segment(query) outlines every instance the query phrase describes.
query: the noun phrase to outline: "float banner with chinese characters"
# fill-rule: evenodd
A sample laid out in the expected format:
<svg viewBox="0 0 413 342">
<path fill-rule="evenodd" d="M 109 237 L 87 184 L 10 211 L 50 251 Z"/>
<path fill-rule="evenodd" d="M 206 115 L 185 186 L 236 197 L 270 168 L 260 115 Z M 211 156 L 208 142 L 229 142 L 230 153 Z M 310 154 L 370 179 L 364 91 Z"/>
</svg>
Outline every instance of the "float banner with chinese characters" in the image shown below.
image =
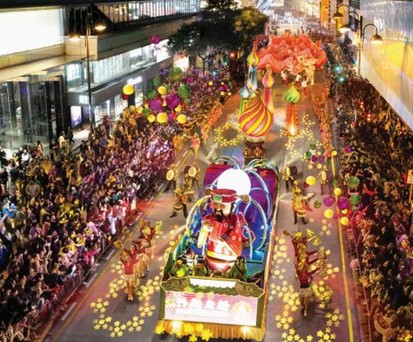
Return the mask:
<svg viewBox="0 0 413 342">
<path fill-rule="evenodd" d="M 181 292 L 177 288 L 172 289 L 170 285 L 177 285 L 177 278 L 172 278 L 170 283 L 164 282 L 161 287 L 161 301 L 160 318 L 162 319 L 189 322 L 198 322 L 222 324 L 248 326 L 261 326 L 262 314 L 263 295 L 264 291 L 254 284 L 240 282 L 235 279 L 203 278 L 192 277 L 187 279 L 185 288 Z"/>
</svg>

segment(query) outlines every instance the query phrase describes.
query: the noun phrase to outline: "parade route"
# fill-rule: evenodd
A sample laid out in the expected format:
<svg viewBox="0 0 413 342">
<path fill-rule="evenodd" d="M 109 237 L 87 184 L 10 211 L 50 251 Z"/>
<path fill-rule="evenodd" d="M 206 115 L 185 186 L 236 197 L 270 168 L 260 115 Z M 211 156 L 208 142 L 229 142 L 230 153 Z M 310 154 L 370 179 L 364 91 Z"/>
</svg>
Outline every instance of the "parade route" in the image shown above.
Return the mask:
<svg viewBox="0 0 413 342">
<path fill-rule="evenodd" d="M 321 195 L 319 182 L 304 188 L 304 192 L 315 194 L 310 200 L 310 209 L 307 213 L 308 224 L 304 224 L 299 220 L 295 225 L 291 200 L 291 189 L 286 191 L 285 182 L 281 179 L 276 226 L 277 231 L 268 289 L 265 342 L 281 341 L 334 341 L 343 342 L 361 341 L 355 304 L 352 291 L 353 286 L 346 246 L 347 240 L 345 227 L 341 226 L 338 220 L 325 218 L 323 200 L 330 195 Z M 190 337 L 179 339 L 175 336 L 155 334 L 155 327 L 158 316 L 159 290 L 162 270 L 170 247 L 182 232 L 185 219 L 182 214 L 169 219 L 173 210 L 174 195 L 172 190 L 168 192 L 158 192 L 154 197 L 138 204 L 142 213 L 141 217 L 153 224 L 158 221 L 164 222 L 160 232 L 155 238 L 155 256 L 149 272 L 138 284 L 134 302 L 127 301 L 122 278 L 123 270 L 119 257 L 120 251 L 112 248 L 100 261 L 96 271 L 73 297 L 64 313 L 56 322 L 45 341 L 49 342 L 94 341 L 109 341 L 113 340 L 146 342 L 169 341 L 196 341 Z M 322 75 L 318 73 L 315 84 L 308 89 L 308 98 L 302 98 L 298 104 L 299 122 L 298 135 L 288 136 L 285 129 L 285 117 L 286 101 L 282 98 L 286 88 L 277 76 L 273 94 L 275 123 L 266 143 L 266 158 L 275 163 L 281 171 L 286 164 L 297 166 L 296 178 L 301 185 L 309 175 L 318 179 L 318 163 L 306 160 L 303 155 L 311 149 L 321 150 L 320 126 L 313 109 L 313 101 L 317 98 L 327 101 L 326 89 Z M 316 246 L 309 245 L 310 250 L 323 247 L 327 256 L 323 277 L 315 273 L 314 280 L 315 302 L 311 303 L 307 317 L 302 317 L 298 295 L 298 282 L 295 275 L 293 262 L 294 254 L 291 238 L 282 233 L 286 231 L 292 235 L 298 232 L 307 233 L 309 228 L 319 238 L 320 244 Z M 197 160 L 200 167 L 202 181 L 208 162 L 206 158 L 214 144 L 215 130 L 223 126 L 229 120 L 233 119 L 239 106 L 239 95 L 233 95 L 226 101 L 222 116 L 211 132 L 206 144 L 200 147 Z M 194 155 L 190 149 L 180 153 L 176 162 L 179 171 L 178 186 L 182 184 L 183 169 L 194 161 Z M 212 158 L 222 155 L 242 156 L 242 143 L 235 147 L 217 146 Z M 336 161 L 328 159 L 323 163 L 336 172 Z M 220 133 L 224 136 L 235 135 L 232 128 Z M 134 226 L 132 238 L 136 238 L 139 230 Z M 323 203 L 318 209 L 316 203 Z"/>
</svg>

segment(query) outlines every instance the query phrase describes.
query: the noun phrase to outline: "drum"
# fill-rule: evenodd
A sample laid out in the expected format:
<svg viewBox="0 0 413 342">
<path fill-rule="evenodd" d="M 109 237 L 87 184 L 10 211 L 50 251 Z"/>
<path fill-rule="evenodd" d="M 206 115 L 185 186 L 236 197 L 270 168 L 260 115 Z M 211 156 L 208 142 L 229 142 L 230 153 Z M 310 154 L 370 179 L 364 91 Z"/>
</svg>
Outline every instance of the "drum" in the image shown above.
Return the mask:
<svg viewBox="0 0 413 342">
<path fill-rule="evenodd" d="M 324 183 L 325 181 L 326 183 L 327 177 L 326 171 L 322 170 L 320 174 L 321 178 L 321 179 Z"/>
<path fill-rule="evenodd" d="M 191 166 L 188 171 L 189 176 L 193 178 L 195 177 L 197 173 L 197 169 L 193 166 Z"/>
<path fill-rule="evenodd" d="M 166 179 L 169 181 L 172 181 L 174 178 L 174 174 L 175 176 L 174 170 L 170 169 L 170 171 L 169 169 L 166 175 Z"/>
</svg>

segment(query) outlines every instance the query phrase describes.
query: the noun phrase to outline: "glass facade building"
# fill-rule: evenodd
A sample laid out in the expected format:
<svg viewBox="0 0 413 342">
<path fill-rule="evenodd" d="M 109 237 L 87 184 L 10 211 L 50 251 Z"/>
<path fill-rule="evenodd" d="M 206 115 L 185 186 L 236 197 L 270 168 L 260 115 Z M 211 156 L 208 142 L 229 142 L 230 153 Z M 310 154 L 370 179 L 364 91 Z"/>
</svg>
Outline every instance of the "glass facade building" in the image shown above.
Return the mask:
<svg viewBox="0 0 413 342">
<path fill-rule="evenodd" d="M 158 76 L 161 69 L 171 66 L 174 61 L 167 51 L 167 37 L 178 29 L 183 22 L 191 21 L 200 10 L 200 0 L 182 0 L 177 2 L 173 1 L 151 1 L 121 2 L 99 5 L 91 4 L 87 5 L 0 10 L 0 28 L 2 32 L 15 32 L 13 35 L 0 35 L 0 145 L 10 150 L 14 150 L 26 143 L 33 143 L 38 140 L 47 143 L 71 127 L 78 131 L 90 130 L 90 108 L 92 108 L 96 124 L 106 116 L 113 120 L 117 118 L 127 104 L 121 97 L 123 86 L 128 83 L 135 87 L 135 104 L 141 103 L 145 91 L 153 79 Z M 92 23 L 103 19 L 108 25 L 108 31 L 99 36 L 93 30 L 86 37 L 87 15 L 91 18 Z M 68 36 L 73 32 L 84 34 L 78 43 L 69 42 Z M 151 43 L 152 35 L 159 35 L 161 41 L 156 45 Z M 86 55 L 85 42 L 89 37 L 90 53 Z M 89 106 L 89 88 L 90 90 L 91 106 Z M 23 18 L 26 25 L 21 25 Z"/>
</svg>

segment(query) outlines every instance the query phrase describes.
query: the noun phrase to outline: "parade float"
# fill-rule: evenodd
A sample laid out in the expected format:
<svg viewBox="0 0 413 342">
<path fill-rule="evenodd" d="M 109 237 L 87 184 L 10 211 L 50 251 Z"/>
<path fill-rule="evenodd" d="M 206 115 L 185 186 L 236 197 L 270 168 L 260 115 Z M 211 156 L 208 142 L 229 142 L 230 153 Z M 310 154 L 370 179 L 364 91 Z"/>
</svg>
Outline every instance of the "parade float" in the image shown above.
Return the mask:
<svg viewBox="0 0 413 342">
<path fill-rule="evenodd" d="M 169 255 L 164 268 L 160 294 L 159 315 L 156 332 L 174 334 L 178 337 L 189 336 L 195 341 L 198 337 L 204 340 L 212 338 L 237 338 L 263 340 L 265 332 L 265 318 L 268 281 L 272 258 L 271 254 L 275 234 L 274 227 L 278 186 L 278 168 L 264 159 L 255 159 L 243 168 L 236 159 L 226 156 L 217 158 L 207 169 L 199 198 L 192 208 L 187 218 L 185 231 Z"/>
</svg>

